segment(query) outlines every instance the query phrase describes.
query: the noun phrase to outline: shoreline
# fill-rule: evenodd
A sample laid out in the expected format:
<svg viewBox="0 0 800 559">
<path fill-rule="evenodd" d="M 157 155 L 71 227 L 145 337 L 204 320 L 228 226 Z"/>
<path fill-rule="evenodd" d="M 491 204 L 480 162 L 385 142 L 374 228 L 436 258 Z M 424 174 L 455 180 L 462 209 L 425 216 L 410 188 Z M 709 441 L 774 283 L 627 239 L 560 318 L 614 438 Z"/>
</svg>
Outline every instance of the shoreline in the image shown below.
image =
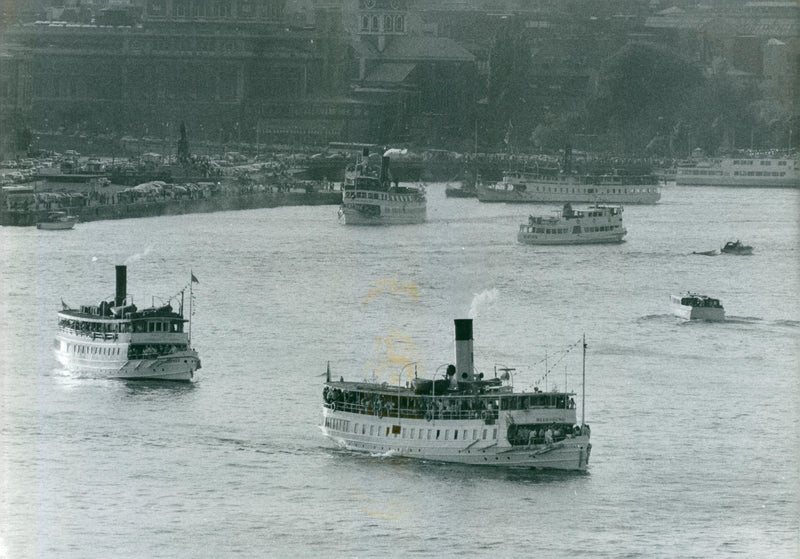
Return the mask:
<svg viewBox="0 0 800 559">
<path fill-rule="evenodd" d="M 290 206 L 315 205 L 335 205 L 341 203 L 341 192 L 332 190 L 308 192 L 261 192 L 237 195 L 220 195 L 207 198 L 157 201 L 147 201 L 57 208 L 76 216 L 80 222 L 190 214 Z M 0 226 L 34 226 L 37 222 L 45 219 L 52 210 L 48 209 L 32 210 L 14 210 L 2 209 L 0 213 Z"/>
</svg>

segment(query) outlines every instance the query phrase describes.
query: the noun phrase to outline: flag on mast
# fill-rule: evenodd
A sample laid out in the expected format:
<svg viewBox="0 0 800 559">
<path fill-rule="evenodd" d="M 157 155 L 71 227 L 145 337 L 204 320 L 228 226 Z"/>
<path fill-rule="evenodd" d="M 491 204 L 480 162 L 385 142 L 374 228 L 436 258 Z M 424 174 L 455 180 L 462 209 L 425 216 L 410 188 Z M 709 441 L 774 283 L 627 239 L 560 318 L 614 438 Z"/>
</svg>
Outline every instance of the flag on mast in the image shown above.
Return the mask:
<svg viewBox="0 0 800 559">
<path fill-rule="evenodd" d="M 191 277 L 191 282 L 195 283 L 199 283 L 199 281 L 193 273 L 190 273 Z"/>
</svg>

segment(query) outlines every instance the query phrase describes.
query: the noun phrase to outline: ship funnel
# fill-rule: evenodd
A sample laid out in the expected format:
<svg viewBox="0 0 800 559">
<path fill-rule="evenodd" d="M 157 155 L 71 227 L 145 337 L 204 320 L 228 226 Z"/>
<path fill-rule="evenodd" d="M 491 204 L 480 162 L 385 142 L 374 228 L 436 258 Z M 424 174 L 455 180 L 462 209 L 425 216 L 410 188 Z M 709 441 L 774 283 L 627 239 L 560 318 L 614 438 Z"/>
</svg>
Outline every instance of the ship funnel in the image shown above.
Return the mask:
<svg viewBox="0 0 800 559">
<path fill-rule="evenodd" d="M 362 155 L 364 158 L 368 158 L 370 153 L 369 148 L 365 147 L 362 150 Z"/>
<path fill-rule="evenodd" d="M 473 334 L 472 319 L 455 319 L 455 338 L 456 382 L 463 381 L 469 382 L 474 380 L 473 357 Z"/>
<path fill-rule="evenodd" d="M 389 156 L 383 155 L 381 159 L 380 180 L 382 184 L 386 183 L 389 179 L 389 163 L 390 159 Z"/>
<path fill-rule="evenodd" d="M 116 265 L 116 287 L 115 306 L 123 306 L 125 303 L 127 287 L 126 282 L 126 265 Z"/>
</svg>

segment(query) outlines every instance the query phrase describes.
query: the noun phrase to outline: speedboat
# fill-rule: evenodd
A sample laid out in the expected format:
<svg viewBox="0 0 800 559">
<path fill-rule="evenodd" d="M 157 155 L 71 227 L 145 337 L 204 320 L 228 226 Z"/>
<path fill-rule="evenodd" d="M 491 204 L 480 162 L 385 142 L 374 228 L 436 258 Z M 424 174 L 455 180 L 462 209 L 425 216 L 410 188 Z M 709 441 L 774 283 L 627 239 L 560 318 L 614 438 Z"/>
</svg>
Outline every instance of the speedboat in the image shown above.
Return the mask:
<svg viewBox="0 0 800 559">
<path fill-rule="evenodd" d="M 721 253 L 739 255 L 749 255 L 753 253 L 753 248 L 754 247 L 742 244 L 739 240 L 734 241 L 730 241 L 725 244 L 725 246 L 720 249 Z"/>
<path fill-rule="evenodd" d="M 76 216 L 69 215 L 63 211 L 55 211 L 49 213 L 46 219 L 37 223 L 36 225 L 38 229 L 49 230 L 68 230 L 74 228 L 74 227 L 78 220 Z"/>
<path fill-rule="evenodd" d="M 723 321 L 725 318 L 725 312 L 721 302 L 717 299 L 702 295 L 689 292 L 683 296 L 671 295 L 671 303 L 673 314 L 685 320 Z"/>
</svg>

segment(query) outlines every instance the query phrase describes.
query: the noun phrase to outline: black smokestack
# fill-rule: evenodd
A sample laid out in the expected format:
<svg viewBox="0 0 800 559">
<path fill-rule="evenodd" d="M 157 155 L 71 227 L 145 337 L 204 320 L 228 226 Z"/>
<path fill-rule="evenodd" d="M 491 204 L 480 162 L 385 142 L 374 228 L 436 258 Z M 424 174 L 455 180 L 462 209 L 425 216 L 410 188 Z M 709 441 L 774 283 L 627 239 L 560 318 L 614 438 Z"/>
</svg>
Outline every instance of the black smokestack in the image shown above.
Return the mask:
<svg viewBox="0 0 800 559">
<path fill-rule="evenodd" d="M 125 302 L 127 286 L 126 283 L 126 265 L 116 265 L 116 287 L 115 306 L 122 306 Z"/>
<path fill-rule="evenodd" d="M 456 378 L 457 381 L 474 381 L 473 360 L 473 323 L 472 319 L 455 319 L 455 331 L 456 367 L 457 371 Z"/>
<path fill-rule="evenodd" d="M 380 179 L 381 183 L 386 183 L 389 179 L 389 162 L 390 160 L 389 156 L 384 155 L 381 159 L 381 164 Z"/>
<path fill-rule="evenodd" d="M 368 158 L 369 156 L 369 148 L 365 147 L 362 150 L 362 155 L 364 158 Z"/>
</svg>

